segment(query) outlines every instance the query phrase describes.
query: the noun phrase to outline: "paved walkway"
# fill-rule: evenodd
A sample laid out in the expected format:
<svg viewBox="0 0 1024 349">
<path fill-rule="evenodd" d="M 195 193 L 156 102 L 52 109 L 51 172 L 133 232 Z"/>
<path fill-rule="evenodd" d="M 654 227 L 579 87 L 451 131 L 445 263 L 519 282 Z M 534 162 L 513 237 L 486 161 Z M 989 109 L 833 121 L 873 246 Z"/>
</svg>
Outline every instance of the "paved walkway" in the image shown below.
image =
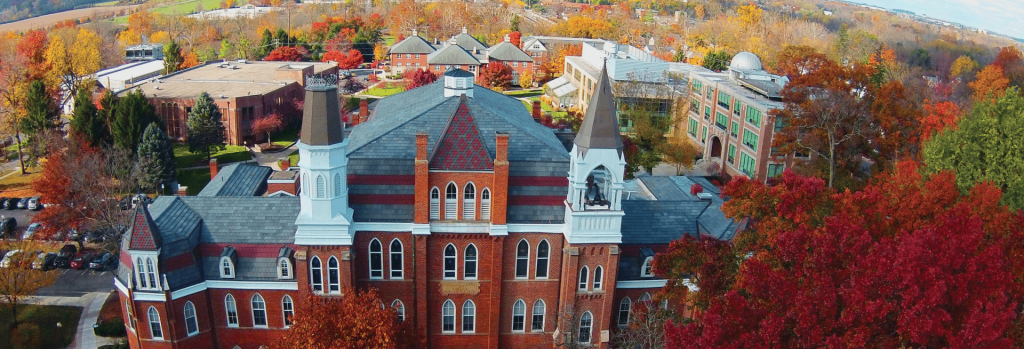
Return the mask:
<svg viewBox="0 0 1024 349">
<path fill-rule="evenodd" d="M 93 292 L 80 297 L 33 296 L 23 299 L 19 304 L 49 305 L 52 306 L 71 306 L 84 308 L 77 326 L 77 331 L 75 339 L 67 348 L 92 349 L 96 349 L 98 346 L 108 344 L 108 339 L 95 336 L 92 326 L 96 323 L 102 307 L 110 292 Z"/>
<path fill-rule="evenodd" d="M 297 150 L 297 141 L 291 145 L 279 151 L 263 153 L 264 152 L 257 152 L 253 150 L 254 158 L 255 162 L 262 166 L 267 166 L 277 171 L 282 171 L 277 161 L 287 158 L 293 151 Z M 291 164 L 291 166 L 297 166 L 297 164 Z"/>
</svg>

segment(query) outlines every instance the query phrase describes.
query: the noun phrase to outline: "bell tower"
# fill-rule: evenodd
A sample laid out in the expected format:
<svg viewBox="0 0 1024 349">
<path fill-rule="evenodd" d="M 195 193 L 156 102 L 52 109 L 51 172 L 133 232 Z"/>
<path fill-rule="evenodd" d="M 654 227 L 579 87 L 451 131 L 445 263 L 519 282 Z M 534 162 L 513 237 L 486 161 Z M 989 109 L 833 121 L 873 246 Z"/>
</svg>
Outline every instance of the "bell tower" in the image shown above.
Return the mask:
<svg viewBox="0 0 1024 349">
<path fill-rule="evenodd" d="M 298 164 L 300 168 L 301 182 L 300 198 L 301 208 L 295 223 L 297 227 L 294 242 L 298 245 L 337 246 L 350 246 L 354 237 L 350 229 L 354 211 L 348 205 L 347 174 L 347 150 L 348 140 L 344 138 L 344 127 L 341 120 L 340 108 L 336 80 L 334 76 L 307 77 L 301 135 L 298 144 L 300 159 Z"/>
</svg>

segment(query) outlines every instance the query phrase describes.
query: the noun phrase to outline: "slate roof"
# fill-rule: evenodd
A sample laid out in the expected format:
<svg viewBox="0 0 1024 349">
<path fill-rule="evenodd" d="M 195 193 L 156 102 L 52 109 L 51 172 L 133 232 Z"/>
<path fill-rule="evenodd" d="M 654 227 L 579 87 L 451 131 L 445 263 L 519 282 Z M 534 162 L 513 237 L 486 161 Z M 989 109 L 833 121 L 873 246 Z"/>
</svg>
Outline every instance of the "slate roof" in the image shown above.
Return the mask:
<svg viewBox="0 0 1024 349">
<path fill-rule="evenodd" d="M 227 165 L 220 169 L 215 177 L 203 189 L 197 196 L 255 196 L 262 195 L 266 188 L 266 181 L 273 171 L 270 167 L 261 166 L 254 163 L 235 163 Z"/>
<path fill-rule="evenodd" d="M 692 226 L 695 225 L 698 231 L 703 235 L 723 240 L 732 240 L 737 230 L 743 227 L 741 223 L 726 217 L 721 208 L 725 201 L 721 196 L 719 189 L 702 177 L 690 176 L 642 176 L 637 178 L 656 199 L 650 202 L 704 202 L 708 208 L 698 217 L 694 215 L 694 222 L 688 223 Z M 700 184 L 704 192 L 712 194 L 711 201 L 702 201 L 690 194 L 690 188 L 696 184 Z"/>
<path fill-rule="evenodd" d="M 430 158 L 430 169 L 457 170 L 480 171 L 493 170 L 493 161 L 488 153 L 472 115 L 465 104 L 467 98 L 463 95 L 457 108 L 452 115 L 444 129 L 438 145 L 434 148 L 434 152 Z"/>
<path fill-rule="evenodd" d="M 432 65 L 436 64 L 441 65 L 479 65 L 481 64 L 479 60 L 465 48 L 464 48 L 459 45 L 448 45 L 432 53 L 427 56 L 427 63 Z"/>
<path fill-rule="evenodd" d="M 464 31 L 455 37 L 455 41 L 458 46 L 460 46 L 466 50 L 471 52 L 474 48 L 481 52 L 487 50 L 488 46 L 482 43 L 478 40 L 472 36 L 467 33 L 464 28 Z"/>
<path fill-rule="evenodd" d="M 162 242 L 159 230 L 153 221 L 145 204 L 137 205 L 135 210 L 132 225 L 126 235 L 127 239 L 126 244 L 132 250 L 144 250 L 155 251 L 161 247 Z"/>
<path fill-rule="evenodd" d="M 502 42 L 488 49 L 488 53 L 489 59 L 493 59 L 505 61 L 519 61 L 534 62 L 533 58 L 531 57 L 516 46 L 509 42 Z"/>
<path fill-rule="evenodd" d="M 390 53 L 395 54 L 403 54 L 407 53 L 414 54 L 416 53 L 425 54 L 433 53 L 436 49 L 431 44 L 421 37 L 417 36 L 411 36 L 393 45 L 390 50 Z"/>
<path fill-rule="evenodd" d="M 667 244 L 672 241 L 680 238 L 686 234 L 697 235 L 697 217 L 709 206 L 709 202 L 695 200 L 691 201 L 633 200 L 622 200 L 621 205 L 624 213 L 621 230 L 623 244 Z"/>
<path fill-rule="evenodd" d="M 432 84 L 384 98 L 380 101 L 367 122 L 354 127 L 349 139 L 349 159 L 415 159 L 415 134 L 428 133 L 428 154 L 432 153 L 449 118 L 460 103 L 460 97 L 443 97 L 443 79 Z M 509 134 L 509 161 L 569 162 L 569 155 L 552 130 L 534 121 L 522 103 L 518 100 L 482 87 L 474 87 L 474 96 L 466 100 L 465 104 L 474 119 L 490 158 L 495 158 L 495 132 L 505 132 Z"/>
</svg>

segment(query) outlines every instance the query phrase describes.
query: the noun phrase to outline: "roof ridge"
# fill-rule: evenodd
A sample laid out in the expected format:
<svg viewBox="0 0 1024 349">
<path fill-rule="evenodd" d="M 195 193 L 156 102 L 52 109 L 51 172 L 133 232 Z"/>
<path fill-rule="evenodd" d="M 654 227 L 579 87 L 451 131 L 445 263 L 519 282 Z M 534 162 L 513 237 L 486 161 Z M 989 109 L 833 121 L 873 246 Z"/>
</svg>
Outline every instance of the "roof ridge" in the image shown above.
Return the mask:
<svg viewBox="0 0 1024 349">
<path fill-rule="evenodd" d="M 421 112 L 408 118 L 404 121 L 397 124 L 393 127 L 384 130 L 378 133 L 375 137 L 364 142 L 358 147 L 350 149 L 346 152 L 350 154 L 354 153 L 395 130 L 415 120 L 433 110 L 440 105 L 448 101 L 448 98 L 442 98 L 434 105 L 425 109 Z M 443 84 L 443 79 L 439 79 L 430 85 L 439 84 Z M 401 93 L 381 99 L 380 101 L 397 96 L 401 95 Z"/>
</svg>

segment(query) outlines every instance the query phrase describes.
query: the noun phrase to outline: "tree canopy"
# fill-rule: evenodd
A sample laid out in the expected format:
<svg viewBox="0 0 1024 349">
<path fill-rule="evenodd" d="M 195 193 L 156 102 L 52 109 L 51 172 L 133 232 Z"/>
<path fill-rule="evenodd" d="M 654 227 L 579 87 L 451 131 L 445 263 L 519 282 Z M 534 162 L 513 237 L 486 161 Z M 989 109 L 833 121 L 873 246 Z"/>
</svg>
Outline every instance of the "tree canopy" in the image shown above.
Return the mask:
<svg viewBox="0 0 1024 349">
<path fill-rule="evenodd" d="M 134 153 L 138 149 L 138 145 L 143 133 L 150 123 L 158 122 L 155 109 L 149 102 L 140 90 L 136 90 L 126 94 L 124 97 L 117 99 L 113 113 L 113 119 L 111 122 L 111 132 L 115 144 Z"/>
<path fill-rule="evenodd" d="M 187 124 L 188 130 L 187 142 L 189 146 L 189 151 L 193 153 L 200 153 L 205 152 L 207 155 L 207 160 L 210 160 L 212 151 L 225 149 L 226 134 L 226 130 L 222 122 L 222 115 L 219 109 L 208 93 L 204 91 L 200 95 L 188 116 Z"/>
<path fill-rule="evenodd" d="M 157 123 L 151 123 L 146 129 L 138 148 L 137 154 L 139 169 L 139 179 L 140 187 L 150 191 L 159 189 L 161 184 L 168 184 L 177 179 L 177 168 L 171 143 L 167 135 Z"/>
<path fill-rule="evenodd" d="M 344 296 L 337 298 L 330 298 L 311 295 L 306 298 L 304 306 L 297 307 L 292 326 L 270 347 L 275 349 L 298 348 L 415 348 L 420 346 L 420 340 L 415 334 L 410 321 L 401 321 L 393 308 L 383 306 L 375 289 L 367 291 L 348 289 L 343 292 Z"/>
</svg>

